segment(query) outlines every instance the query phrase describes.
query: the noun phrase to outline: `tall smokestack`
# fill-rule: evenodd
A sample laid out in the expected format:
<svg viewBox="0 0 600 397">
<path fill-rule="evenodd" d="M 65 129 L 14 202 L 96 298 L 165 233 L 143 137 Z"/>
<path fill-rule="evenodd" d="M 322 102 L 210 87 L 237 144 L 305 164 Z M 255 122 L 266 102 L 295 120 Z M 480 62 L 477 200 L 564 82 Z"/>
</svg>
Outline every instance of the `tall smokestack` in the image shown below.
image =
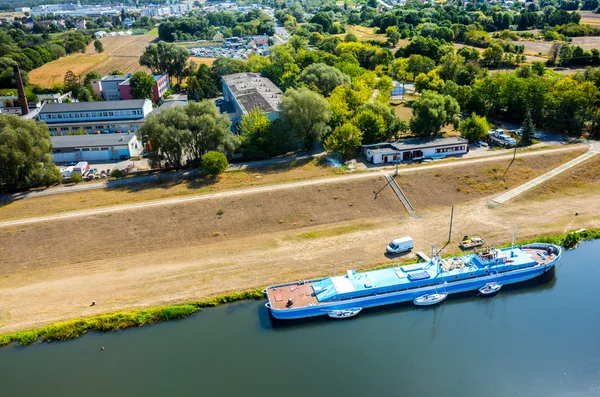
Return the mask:
<svg viewBox="0 0 600 397">
<path fill-rule="evenodd" d="M 15 80 L 17 87 L 19 100 L 21 107 L 21 116 L 27 115 L 29 111 L 28 104 L 25 93 L 23 83 L 18 65 L 14 65 L 13 68 Z"/>
</svg>

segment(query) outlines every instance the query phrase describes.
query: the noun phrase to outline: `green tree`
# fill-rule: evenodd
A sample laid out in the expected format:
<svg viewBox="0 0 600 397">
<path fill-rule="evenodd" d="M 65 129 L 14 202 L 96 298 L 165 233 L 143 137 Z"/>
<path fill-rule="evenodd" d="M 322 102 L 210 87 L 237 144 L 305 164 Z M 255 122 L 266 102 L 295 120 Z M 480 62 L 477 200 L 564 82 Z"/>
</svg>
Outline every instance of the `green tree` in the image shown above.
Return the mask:
<svg viewBox="0 0 600 397">
<path fill-rule="evenodd" d="M 296 51 L 298 51 L 301 49 L 306 49 L 307 46 L 307 42 L 304 38 L 300 36 L 294 35 L 289 39 L 289 43 L 292 48 Z"/>
<path fill-rule="evenodd" d="M 427 73 L 435 68 L 435 61 L 428 57 L 416 54 L 413 54 L 408 57 L 407 63 L 405 68 L 407 72 L 411 73 L 416 76 L 422 73 Z"/>
<path fill-rule="evenodd" d="M 424 91 L 419 99 L 412 103 L 413 116 L 410 121 L 410 128 L 412 132 L 419 136 L 430 136 L 438 133 L 443 126 L 450 123 L 459 112 L 460 108 L 456 100 L 449 96 L 440 94 L 433 91 Z"/>
<path fill-rule="evenodd" d="M 414 83 L 416 92 L 422 92 L 426 90 L 440 92 L 444 89 L 445 83 L 439 76 L 436 70 L 433 70 L 426 74 L 424 73 L 419 74 L 415 79 Z"/>
<path fill-rule="evenodd" d="M 350 77 L 344 74 L 337 68 L 320 63 L 316 63 L 307 67 L 300 76 L 300 81 L 310 86 L 312 83 L 326 98 L 332 90 L 336 87 L 343 84 L 350 84 Z"/>
<path fill-rule="evenodd" d="M 146 99 L 153 100 L 153 90 L 155 82 L 154 78 L 142 71 L 138 71 L 130 78 L 129 82 L 131 89 L 131 94 L 134 99 Z"/>
<path fill-rule="evenodd" d="M 33 120 L 26 120 L 14 115 L 2 115 L 0 119 L 0 191 L 8 191 L 17 189 L 51 185 L 60 181 L 60 173 L 51 161 L 51 155 L 52 147 L 47 125 Z"/>
<path fill-rule="evenodd" d="M 384 118 L 370 109 L 365 109 L 358 112 L 353 119 L 352 122 L 358 129 L 362 135 L 362 139 L 365 144 L 370 144 L 384 141 L 385 140 L 387 128 L 386 127 Z"/>
<path fill-rule="evenodd" d="M 91 71 L 91 72 L 86 73 L 83 84 L 86 86 L 91 85 L 91 81 L 94 80 L 98 80 L 102 78 L 103 76 L 99 72 L 95 71 Z"/>
<path fill-rule="evenodd" d="M 95 40 L 94 43 L 95 50 L 99 53 L 102 53 L 104 50 L 102 42 L 99 40 Z"/>
<path fill-rule="evenodd" d="M 497 43 L 492 43 L 489 47 L 484 50 L 480 63 L 485 66 L 497 67 L 501 65 L 504 53 L 503 48 Z"/>
<path fill-rule="evenodd" d="M 280 103 L 281 119 L 293 132 L 297 136 L 302 139 L 307 148 L 311 148 L 315 142 L 319 142 L 324 135 L 329 131 L 328 123 L 331 117 L 331 108 L 325 97 L 306 88 L 288 89 L 282 97 Z"/>
<path fill-rule="evenodd" d="M 350 123 L 346 123 L 334 129 L 327 137 L 324 141 L 324 148 L 330 153 L 338 153 L 342 159 L 345 160 L 352 158 L 356 153 L 362 142 L 362 137 L 359 129 L 354 125 Z"/>
<path fill-rule="evenodd" d="M 64 82 L 65 90 L 70 91 L 74 94 L 76 94 L 78 90 L 81 86 L 79 78 L 75 73 L 70 70 L 68 70 L 65 75 L 63 82 Z"/>
<path fill-rule="evenodd" d="M 201 167 L 204 172 L 211 177 L 215 177 L 222 174 L 228 168 L 229 164 L 226 156 L 221 152 L 213 151 L 209 151 L 203 155 L 201 159 Z"/>
<path fill-rule="evenodd" d="M 530 145 L 532 141 L 535 136 L 536 132 L 531 115 L 531 111 L 527 110 L 525 119 L 521 126 L 521 144 L 525 146 Z"/>
<path fill-rule="evenodd" d="M 280 153 L 278 149 L 281 144 L 281 140 L 286 139 L 287 134 L 283 131 L 273 131 L 270 121 L 264 111 L 256 107 L 242 117 L 239 127 L 240 134 L 242 142 L 241 149 L 245 159 L 250 160 L 267 158 Z"/>
<path fill-rule="evenodd" d="M 189 55 L 188 51 L 184 47 L 171 43 L 167 43 L 162 41 L 157 44 L 151 44 L 147 46 L 139 61 L 140 65 L 150 68 L 153 74 L 168 72 L 171 77 L 176 77 L 178 85 L 181 81 L 185 74 Z"/>
<path fill-rule="evenodd" d="M 77 184 L 83 181 L 81 174 L 77 173 L 72 173 L 69 179 L 70 182 L 73 183 Z"/>
<path fill-rule="evenodd" d="M 391 46 L 395 46 L 401 38 L 401 36 L 398 30 L 397 26 L 388 26 L 385 31 L 387 39 L 387 41 Z"/>
<path fill-rule="evenodd" d="M 489 125 L 485 117 L 481 117 L 474 113 L 468 118 L 460 123 L 459 130 L 462 136 L 467 139 L 471 142 L 475 142 L 480 140 L 487 136 L 487 132 L 489 129 Z"/>
</svg>

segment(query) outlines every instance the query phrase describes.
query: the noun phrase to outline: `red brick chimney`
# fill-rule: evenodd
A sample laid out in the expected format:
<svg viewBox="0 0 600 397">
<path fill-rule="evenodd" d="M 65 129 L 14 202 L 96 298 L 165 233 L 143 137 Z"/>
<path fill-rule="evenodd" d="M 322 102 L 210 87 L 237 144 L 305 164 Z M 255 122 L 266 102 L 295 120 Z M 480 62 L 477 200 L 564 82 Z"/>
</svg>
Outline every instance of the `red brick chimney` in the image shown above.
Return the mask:
<svg viewBox="0 0 600 397">
<path fill-rule="evenodd" d="M 25 93 L 22 79 L 20 73 L 18 65 L 13 66 L 14 75 L 17 87 L 18 92 L 18 96 L 21 107 L 21 116 L 27 115 L 29 111 L 28 104 Z"/>
</svg>

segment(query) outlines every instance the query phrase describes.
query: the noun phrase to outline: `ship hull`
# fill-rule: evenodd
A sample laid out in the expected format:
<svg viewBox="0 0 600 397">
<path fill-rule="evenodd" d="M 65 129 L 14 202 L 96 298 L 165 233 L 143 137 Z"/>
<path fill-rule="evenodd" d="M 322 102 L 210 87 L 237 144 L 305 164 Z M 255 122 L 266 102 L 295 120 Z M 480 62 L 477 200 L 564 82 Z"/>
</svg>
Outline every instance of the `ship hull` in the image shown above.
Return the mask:
<svg viewBox="0 0 600 397">
<path fill-rule="evenodd" d="M 270 311 L 274 319 L 289 320 L 327 315 L 329 311 L 356 308 L 368 308 L 413 301 L 416 297 L 437 292 L 445 292 L 449 294 L 455 294 L 473 291 L 477 291 L 487 283 L 496 281 L 505 285 L 518 283 L 534 279 L 544 274 L 552 269 L 560 259 L 560 254 L 553 261 L 543 265 L 539 265 L 498 274 L 450 282 L 443 286 L 437 285 L 432 285 L 385 294 L 319 304 L 314 306 L 297 308 L 281 309 L 273 309 L 269 302 L 265 305 Z"/>
</svg>

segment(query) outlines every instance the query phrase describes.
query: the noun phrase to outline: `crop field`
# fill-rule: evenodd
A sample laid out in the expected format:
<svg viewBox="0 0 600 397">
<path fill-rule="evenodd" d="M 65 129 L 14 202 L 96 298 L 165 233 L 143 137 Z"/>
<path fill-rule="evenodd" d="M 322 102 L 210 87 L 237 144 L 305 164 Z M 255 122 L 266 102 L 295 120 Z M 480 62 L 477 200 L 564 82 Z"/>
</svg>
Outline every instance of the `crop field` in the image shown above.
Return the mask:
<svg viewBox="0 0 600 397">
<path fill-rule="evenodd" d="M 49 63 L 29 73 L 31 83 L 46 87 L 63 81 L 65 73 L 70 70 L 79 76 L 91 71 L 97 71 L 105 76 L 114 70 L 119 70 L 129 74 L 141 70 L 149 73 L 148 69 L 139 65 L 139 57 L 149 43 L 157 38 L 151 35 L 134 35 L 127 36 L 105 37 L 101 39 L 104 47 L 104 52 L 100 54 L 96 53 L 92 42 L 88 47 L 85 53 L 72 54 Z"/>
<path fill-rule="evenodd" d="M 596 27 L 596 28 L 600 27 L 600 14 L 596 14 L 591 11 L 579 11 L 580 16 L 581 14 L 581 19 L 580 24 L 591 25 L 589 26 Z"/>
</svg>

